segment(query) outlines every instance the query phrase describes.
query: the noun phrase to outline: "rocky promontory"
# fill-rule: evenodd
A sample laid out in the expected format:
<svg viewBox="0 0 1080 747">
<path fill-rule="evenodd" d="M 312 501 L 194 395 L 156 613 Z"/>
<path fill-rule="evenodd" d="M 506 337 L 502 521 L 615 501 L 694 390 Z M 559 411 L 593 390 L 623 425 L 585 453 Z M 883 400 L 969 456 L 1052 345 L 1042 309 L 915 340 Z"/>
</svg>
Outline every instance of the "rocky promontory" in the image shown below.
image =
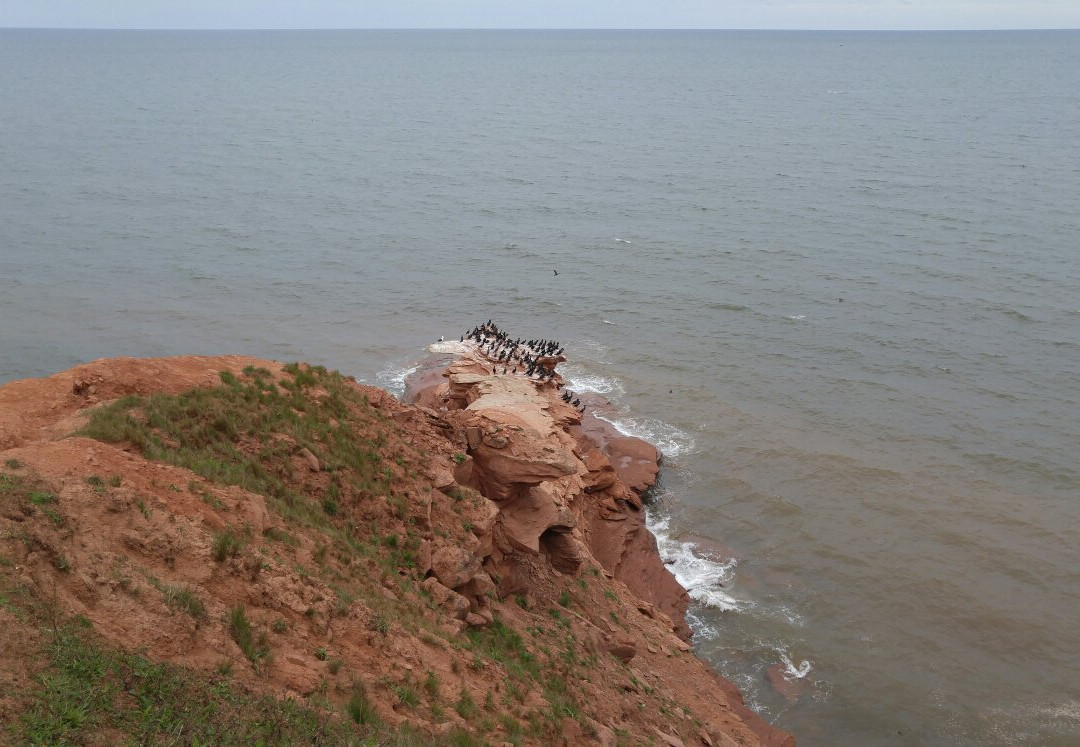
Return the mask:
<svg viewBox="0 0 1080 747">
<path fill-rule="evenodd" d="M 686 595 L 662 565 L 644 521 L 640 495 L 655 479 L 660 454 L 649 445 L 607 430 L 560 397 L 558 378 L 505 375 L 485 353 L 465 347 L 455 360 L 413 383 L 412 405 L 323 368 L 231 356 L 101 360 L 43 379 L 16 381 L 0 387 L 0 717 L 13 741 L 263 743 L 332 742 L 495 744 L 794 744 L 744 706 L 737 690 L 694 657 L 687 642 Z"/>
</svg>

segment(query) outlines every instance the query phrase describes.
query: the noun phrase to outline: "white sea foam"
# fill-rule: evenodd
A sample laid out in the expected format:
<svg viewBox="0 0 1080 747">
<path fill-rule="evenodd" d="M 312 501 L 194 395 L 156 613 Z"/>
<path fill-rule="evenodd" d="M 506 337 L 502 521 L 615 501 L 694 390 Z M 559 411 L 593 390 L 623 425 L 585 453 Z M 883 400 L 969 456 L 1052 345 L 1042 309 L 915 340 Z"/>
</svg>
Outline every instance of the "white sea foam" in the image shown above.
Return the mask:
<svg viewBox="0 0 1080 747">
<path fill-rule="evenodd" d="M 650 512 L 648 526 L 656 538 L 659 553 L 663 562 L 695 602 L 722 611 L 743 611 L 750 606 L 747 602 L 736 599 L 727 593 L 724 587 L 732 582 L 737 561 L 732 558 L 725 562 L 711 560 L 696 552 L 694 544 L 674 539 L 671 535 L 669 518 Z"/>
<path fill-rule="evenodd" d="M 376 380 L 379 386 L 385 389 L 398 398 L 402 397 L 406 388 L 406 379 L 418 370 L 419 366 L 416 364 L 404 364 L 402 365 L 392 365 L 382 371 L 378 372 L 376 376 Z"/>
<path fill-rule="evenodd" d="M 807 660 L 803 660 L 796 666 L 784 648 L 777 648 L 776 650 L 784 666 L 783 674 L 786 679 L 804 679 L 812 670 L 812 666 L 811 662 Z"/>
<path fill-rule="evenodd" d="M 674 459 L 693 452 L 696 448 L 696 441 L 690 434 L 669 423 L 653 418 L 620 416 L 610 417 L 594 413 L 595 417 L 609 423 L 624 435 L 640 438 L 656 446 L 667 459 Z"/>
<path fill-rule="evenodd" d="M 565 365 L 562 372 L 568 387 L 575 392 L 590 392 L 604 395 L 625 393 L 623 387 L 617 378 L 586 373 L 574 365 Z"/>
</svg>

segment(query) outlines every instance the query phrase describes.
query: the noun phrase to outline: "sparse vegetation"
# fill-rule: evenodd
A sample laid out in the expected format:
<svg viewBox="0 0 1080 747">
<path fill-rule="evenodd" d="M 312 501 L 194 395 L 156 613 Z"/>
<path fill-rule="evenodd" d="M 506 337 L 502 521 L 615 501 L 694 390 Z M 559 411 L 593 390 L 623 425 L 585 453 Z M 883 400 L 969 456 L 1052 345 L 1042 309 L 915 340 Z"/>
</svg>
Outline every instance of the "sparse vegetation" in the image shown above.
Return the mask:
<svg viewBox="0 0 1080 747">
<path fill-rule="evenodd" d="M 235 532 L 231 526 L 227 526 L 226 528 L 214 534 L 212 545 L 212 556 L 216 561 L 221 562 L 238 554 L 244 544 L 243 538 Z"/>
<path fill-rule="evenodd" d="M 372 726 L 377 725 L 381 722 L 377 711 L 366 695 L 366 691 L 362 685 L 356 684 L 346 704 L 346 711 L 350 717 L 356 724 Z"/>
<path fill-rule="evenodd" d="M 454 717 L 451 708 L 488 740 L 519 742 L 523 733 L 543 744 L 560 734 L 563 718 L 582 718 L 581 695 L 588 662 L 570 640 L 576 614 L 566 610 L 574 600 L 584 613 L 600 594 L 604 582 L 589 585 L 581 578 L 556 581 L 568 590 L 546 583 L 514 598 L 517 607 L 504 620 L 459 634 L 431 614 L 442 614 L 419 586 L 422 541 L 436 535 L 454 542 L 473 529 L 483 497 L 471 488 L 454 488 L 424 513 L 416 496 L 428 497 L 430 487 L 420 475 L 433 455 L 425 441 L 404 441 L 385 404 L 376 409 L 340 376 L 317 367 L 292 365 L 281 376 L 250 367 L 243 375 L 222 374 L 220 386 L 172 395 L 128 397 L 96 409 L 82 434 L 137 450 L 148 458 L 192 470 L 200 477 L 172 476 L 178 485 L 188 484 L 187 505 L 200 499 L 234 523 L 212 534 L 213 578 L 237 587 L 250 581 L 262 585 L 259 573 L 299 575 L 304 586 L 333 591 L 319 596 L 305 592 L 292 624 L 276 614 L 285 607 L 256 610 L 237 605 L 224 614 L 224 627 L 256 671 L 265 674 L 273 660 L 269 636 L 280 655 L 298 649 L 328 664 L 313 669 L 322 679 L 307 699 L 310 706 L 342 709 L 354 736 L 386 735 L 376 706 L 430 710 L 435 722 Z M 323 636 L 338 617 L 365 620 L 387 647 L 410 634 L 440 652 L 427 670 L 380 676 L 345 660 L 345 644 Z M 133 479 L 91 477 L 86 482 L 99 492 L 123 487 L 109 499 L 110 511 L 134 504 L 147 519 L 156 494 L 137 496 Z M 211 620 L 194 589 L 159 583 L 167 605 L 206 625 L 221 625 L 219 600 Z M 239 492 L 223 486 L 237 486 L 264 497 L 274 519 L 260 522 Z M 484 744 L 482 737 L 460 730 L 421 740 L 425 743 Z M 527 644 L 507 622 L 511 619 L 545 624 Z M 240 657 L 226 645 L 221 666 L 245 668 Z M 169 498 L 155 505 L 155 518 L 169 519 Z M 320 463 L 313 469 L 298 454 L 307 448 Z M 442 684 L 436 673 L 448 665 L 456 674 Z M 543 693 L 547 705 L 526 701 L 534 690 Z M 517 711 L 504 723 L 499 703 Z M 406 737 L 390 742 L 381 737 L 370 743 L 413 744 Z M 219 732 L 201 743 L 229 743 Z M 147 586 L 141 605 L 159 599 Z M 378 689 L 369 697 L 359 678 Z M 451 458 L 459 465 L 469 458 L 460 452 Z M 257 529 L 239 528 L 247 516 Z M 348 743 L 336 737 L 321 738 L 324 743 Z M 170 741 L 155 731 L 149 741 Z M 176 578 L 170 572 L 154 569 L 164 578 Z M 335 648 L 314 647 L 322 639 Z M 282 743 L 276 735 L 262 742 Z M 0 475 L 0 482 L 19 478 Z"/>
<path fill-rule="evenodd" d="M 440 686 L 438 677 L 433 671 L 428 670 L 426 674 L 423 686 L 425 691 L 431 699 L 436 699 L 439 695 L 439 690 Z"/>
<path fill-rule="evenodd" d="M 375 437 L 365 449 L 353 428 L 361 423 L 376 432 L 382 415 L 375 413 L 363 395 L 348 386 L 341 374 L 321 368 L 290 364 L 283 368 L 288 376 L 276 381 L 265 369 L 254 369 L 240 377 L 224 372 L 219 387 L 194 389 L 178 395 L 155 394 L 147 397 L 128 396 L 94 411 L 88 424 L 78 433 L 107 442 L 132 444 L 148 458 L 185 467 L 214 482 L 241 487 L 269 498 L 278 514 L 309 526 L 326 528 L 326 518 L 332 518 L 343 503 L 376 495 L 389 496 L 390 475 L 382 466 Z M 288 460 L 298 446 L 310 450 L 329 473 L 348 472 L 347 478 L 334 483 L 336 494 L 322 495 L 314 504 L 290 479 Z M 407 515 L 407 505 L 398 499 L 391 506 L 400 519 Z M 310 396 L 316 386 L 321 396 Z"/>
<path fill-rule="evenodd" d="M 403 684 L 391 686 L 391 690 L 395 693 L 400 703 L 411 709 L 416 707 L 419 702 L 419 697 L 414 688 L 408 682 Z"/>
<path fill-rule="evenodd" d="M 478 710 L 470 694 L 467 689 L 463 689 L 459 698 L 454 707 L 459 716 L 466 720 L 471 720 L 477 715 Z"/>
<path fill-rule="evenodd" d="M 167 605 L 171 609 L 179 609 L 197 620 L 202 619 L 205 614 L 205 608 L 202 602 L 192 590 L 186 587 L 176 586 L 167 586 L 164 590 L 164 598 Z"/>
<path fill-rule="evenodd" d="M 227 622 L 230 633 L 233 639 L 258 672 L 262 670 L 272 662 L 272 655 L 266 633 L 255 634 L 250 622 L 247 618 L 243 605 L 238 605 L 230 610 Z"/>
<path fill-rule="evenodd" d="M 348 725 L 314 709 L 291 700 L 249 695 L 176 666 L 152 663 L 141 655 L 117 652 L 99 645 L 81 624 L 72 621 L 51 635 L 43 651 L 46 667 L 36 678 L 35 690 L 28 694 L 27 708 L 0 731 L 0 741 L 27 744 L 77 744 L 102 741 L 137 744 L 193 744 L 239 745 L 260 744 L 356 744 L 360 738 Z"/>
</svg>

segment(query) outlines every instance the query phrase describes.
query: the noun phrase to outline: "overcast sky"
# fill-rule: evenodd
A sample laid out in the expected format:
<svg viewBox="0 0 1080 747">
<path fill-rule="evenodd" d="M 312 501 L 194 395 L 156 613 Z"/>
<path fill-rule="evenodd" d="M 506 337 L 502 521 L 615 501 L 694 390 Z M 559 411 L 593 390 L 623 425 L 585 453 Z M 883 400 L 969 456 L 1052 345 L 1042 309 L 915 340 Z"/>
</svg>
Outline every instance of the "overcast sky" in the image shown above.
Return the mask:
<svg viewBox="0 0 1080 747">
<path fill-rule="evenodd" d="M 0 0 L 0 27 L 119 28 L 577 28 L 968 29 L 1049 28 L 1080 28 L 1080 0 Z"/>
</svg>

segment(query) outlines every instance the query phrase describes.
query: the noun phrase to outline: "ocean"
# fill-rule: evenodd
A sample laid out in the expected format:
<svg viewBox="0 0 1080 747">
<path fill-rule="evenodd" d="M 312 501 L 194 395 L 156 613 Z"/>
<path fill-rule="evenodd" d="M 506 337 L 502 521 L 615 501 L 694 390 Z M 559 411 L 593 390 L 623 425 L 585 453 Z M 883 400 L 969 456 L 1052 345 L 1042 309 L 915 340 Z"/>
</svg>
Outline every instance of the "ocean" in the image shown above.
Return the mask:
<svg viewBox="0 0 1080 747">
<path fill-rule="evenodd" d="M 657 442 L 666 459 L 649 517 L 665 558 L 692 595 L 696 651 L 739 685 L 753 708 L 806 744 L 1077 744 L 1080 730 L 1080 32 L 910 33 L 692 32 L 105 32 L 0 30 L 0 382 L 48 374 L 101 356 L 239 353 L 324 364 L 400 393 L 404 375 L 440 335 L 449 339 L 490 318 L 513 335 L 562 340 L 573 388 L 604 392 L 617 406 L 619 428 Z M 769 684 L 770 668 L 792 699 Z"/>
</svg>

